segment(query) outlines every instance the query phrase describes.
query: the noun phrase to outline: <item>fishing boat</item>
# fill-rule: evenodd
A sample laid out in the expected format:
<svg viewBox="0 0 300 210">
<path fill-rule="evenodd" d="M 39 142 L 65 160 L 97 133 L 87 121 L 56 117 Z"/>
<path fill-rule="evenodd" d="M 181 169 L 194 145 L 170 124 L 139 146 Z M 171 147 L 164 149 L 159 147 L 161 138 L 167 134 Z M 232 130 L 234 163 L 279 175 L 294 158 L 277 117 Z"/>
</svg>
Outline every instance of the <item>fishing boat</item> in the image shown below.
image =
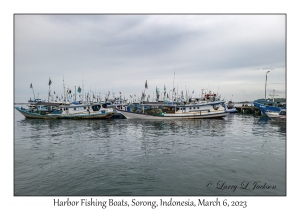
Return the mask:
<svg viewBox="0 0 300 210">
<path fill-rule="evenodd" d="M 92 104 L 73 104 L 67 105 L 59 103 L 43 102 L 38 102 L 34 106 L 30 105 L 29 108 L 15 107 L 17 110 L 27 118 L 42 119 L 107 119 L 112 117 L 117 112 L 113 108 L 109 108 L 104 104 L 96 104 L 98 103 Z"/>
<path fill-rule="evenodd" d="M 174 119 L 197 119 L 216 118 L 220 118 L 225 117 L 227 113 L 225 111 L 223 105 L 224 101 L 219 101 L 203 103 L 191 104 L 186 104 L 171 102 L 166 102 L 160 101 L 162 102 L 144 102 L 140 104 L 136 103 L 125 106 L 116 111 L 122 114 L 128 119 L 140 119 L 151 120 Z"/>
<path fill-rule="evenodd" d="M 283 109 L 286 109 L 286 104 L 283 102 L 276 101 L 274 100 L 272 101 L 268 100 L 260 99 L 253 102 L 253 105 L 259 108 L 261 112 L 261 114 L 266 116 L 268 112 L 269 113 L 272 113 L 276 115 L 278 113 Z"/>
</svg>

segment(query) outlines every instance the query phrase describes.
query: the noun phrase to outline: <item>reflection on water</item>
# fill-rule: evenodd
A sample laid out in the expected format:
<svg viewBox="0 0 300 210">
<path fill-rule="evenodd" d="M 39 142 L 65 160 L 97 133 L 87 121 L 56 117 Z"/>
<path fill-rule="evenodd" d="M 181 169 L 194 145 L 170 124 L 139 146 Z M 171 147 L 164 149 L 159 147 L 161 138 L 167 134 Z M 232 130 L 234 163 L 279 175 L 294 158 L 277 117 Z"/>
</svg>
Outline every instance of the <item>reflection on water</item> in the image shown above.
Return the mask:
<svg viewBox="0 0 300 210">
<path fill-rule="evenodd" d="M 286 129 L 281 125 L 273 124 L 267 120 L 247 115 L 232 114 L 222 119 L 212 119 L 165 121 L 149 121 L 120 119 L 116 120 L 60 120 L 26 119 L 15 112 L 15 150 L 14 154 L 15 186 L 15 195 L 143 195 L 285 195 L 285 151 Z M 209 190 L 205 186 L 208 181 L 216 182 L 221 180 L 233 183 L 245 180 L 253 181 L 258 180 L 277 185 L 276 191 L 263 190 L 259 191 L 238 191 L 232 192 L 213 189 Z"/>
</svg>

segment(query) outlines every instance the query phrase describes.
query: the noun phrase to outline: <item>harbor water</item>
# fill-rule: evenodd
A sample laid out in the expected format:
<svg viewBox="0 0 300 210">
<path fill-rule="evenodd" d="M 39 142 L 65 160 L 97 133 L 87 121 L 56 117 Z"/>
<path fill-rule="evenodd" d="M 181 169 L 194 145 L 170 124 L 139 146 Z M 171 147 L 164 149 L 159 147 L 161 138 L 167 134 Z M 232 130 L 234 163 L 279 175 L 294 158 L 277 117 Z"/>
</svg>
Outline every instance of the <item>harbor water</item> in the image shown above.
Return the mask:
<svg viewBox="0 0 300 210">
<path fill-rule="evenodd" d="M 214 195 L 218 196 L 257 195 L 286 195 L 286 125 L 274 123 L 265 118 L 258 116 L 238 114 L 229 114 L 222 119 L 213 119 L 152 121 L 117 119 L 103 120 L 57 120 L 27 119 L 15 109 L 14 116 L 14 196 L 155 196 L 191 196 Z"/>
</svg>

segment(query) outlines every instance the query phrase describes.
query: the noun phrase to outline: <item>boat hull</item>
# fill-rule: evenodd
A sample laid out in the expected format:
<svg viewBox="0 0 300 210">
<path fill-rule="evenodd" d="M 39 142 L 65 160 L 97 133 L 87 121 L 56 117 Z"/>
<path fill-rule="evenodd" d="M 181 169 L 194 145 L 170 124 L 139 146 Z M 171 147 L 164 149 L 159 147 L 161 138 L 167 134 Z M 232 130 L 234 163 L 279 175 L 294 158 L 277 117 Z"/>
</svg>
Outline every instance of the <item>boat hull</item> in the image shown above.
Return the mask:
<svg viewBox="0 0 300 210">
<path fill-rule="evenodd" d="M 253 105 L 259 108 L 261 112 L 262 115 L 267 115 L 268 112 L 277 113 L 279 113 L 281 110 L 287 108 L 285 107 L 278 107 L 265 105 L 260 103 L 256 101 L 255 102 L 254 100 Z"/>
<path fill-rule="evenodd" d="M 286 121 L 286 109 L 282 109 L 280 113 L 274 113 L 268 112 L 267 114 L 270 119 L 275 122 L 281 122 L 285 123 Z"/>
<path fill-rule="evenodd" d="M 45 114 L 45 115 L 33 112 L 28 111 L 28 110 L 17 107 L 15 107 L 19 112 L 27 118 L 38 119 L 57 119 L 58 117 L 58 115 L 53 115 Z"/>
<path fill-rule="evenodd" d="M 279 116 L 279 112 L 266 112 L 266 115 L 270 118 L 275 118 Z"/>
<path fill-rule="evenodd" d="M 149 120 L 160 120 L 184 119 L 198 119 L 217 118 L 221 118 L 226 116 L 227 114 L 226 112 L 222 111 L 213 111 L 206 113 L 198 113 L 178 114 L 166 114 L 163 116 L 155 116 L 143 114 L 136 113 L 118 110 L 118 114 L 119 113 L 123 114 L 126 118 L 126 119 L 130 119 Z"/>
<path fill-rule="evenodd" d="M 237 111 L 237 109 L 235 107 L 231 108 L 229 108 L 225 107 L 225 112 L 230 113 L 236 113 Z"/>
<path fill-rule="evenodd" d="M 237 112 L 236 108 L 232 108 L 234 109 L 229 109 L 225 111 L 228 113 L 237 113 Z"/>
<path fill-rule="evenodd" d="M 279 117 L 274 117 L 270 118 L 273 122 L 286 123 L 286 116 L 277 116 Z"/>
</svg>

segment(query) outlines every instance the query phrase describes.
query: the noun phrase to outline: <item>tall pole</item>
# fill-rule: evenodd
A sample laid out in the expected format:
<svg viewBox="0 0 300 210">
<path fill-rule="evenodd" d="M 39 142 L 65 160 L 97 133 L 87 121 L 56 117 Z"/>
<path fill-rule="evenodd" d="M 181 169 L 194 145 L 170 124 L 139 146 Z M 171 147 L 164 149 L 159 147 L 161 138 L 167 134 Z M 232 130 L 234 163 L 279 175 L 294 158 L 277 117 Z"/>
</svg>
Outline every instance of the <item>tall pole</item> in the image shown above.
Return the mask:
<svg viewBox="0 0 300 210">
<path fill-rule="evenodd" d="M 48 85 L 49 85 L 48 97 L 48 101 L 49 103 L 50 91 L 50 86 L 52 82 L 49 76 L 49 81 Z"/>
<path fill-rule="evenodd" d="M 33 91 L 34 99 L 35 101 L 35 97 L 34 90 L 31 82 L 30 87 Z"/>
<path fill-rule="evenodd" d="M 64 74 L 63 76 L 63 87 L 64 91 L 63 89 L 64 95 L 64 97 L 63 102 L 66 103 L 66 98 L 65 93 L 66 93 L 65 89 L 64 78 Z"/>
<path fill-rule="evenodd" d="M 266 94 L 267 80 L 267 74 L 271 71 L 267 71 L 266 74 L 265 87 L 265 102 L 266 100 Z"/>
<path fill-rule="evenodd" d="M 175 90 L 174 84 L 175 76 L 175 66 L 174 68 L 174 73 L 173 84 L 173 88 L 172 97 L 172 101 L 173 103 L 173 99 Z"/>
</svg>

